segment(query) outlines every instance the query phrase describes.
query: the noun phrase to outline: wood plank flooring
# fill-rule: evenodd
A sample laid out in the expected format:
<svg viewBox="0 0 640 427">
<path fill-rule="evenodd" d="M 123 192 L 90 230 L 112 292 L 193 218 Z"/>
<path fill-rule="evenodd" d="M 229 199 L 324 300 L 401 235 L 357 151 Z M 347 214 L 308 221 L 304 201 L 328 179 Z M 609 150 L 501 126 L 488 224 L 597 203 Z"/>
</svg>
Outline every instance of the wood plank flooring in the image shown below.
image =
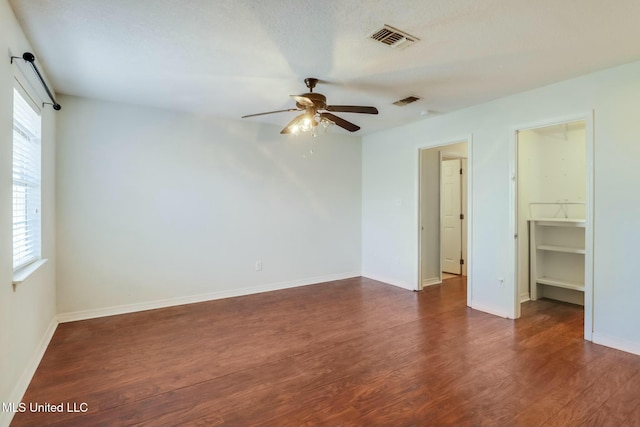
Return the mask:
<svg viewBox="0 0 640 427">
<path fill-rule="evenodd" d="M 547 301 L 530 302 L 523 305 L 523 318 L 513 322 L 467 308 L 465 278 L 450 279 L 416 294 L 362 277 L 293 289 L 71 323 L 60 324 L 22 402 L 87 404 L 87 413 L 16 413 L 11 426 L 158 426 L 169 425 L 302 426 L 517 425 L 527 426 L 594 425 L 640 425 L 640 357 L 586 342 L 582 338 L 583 313 L 580 307 Z"/>
</svg>

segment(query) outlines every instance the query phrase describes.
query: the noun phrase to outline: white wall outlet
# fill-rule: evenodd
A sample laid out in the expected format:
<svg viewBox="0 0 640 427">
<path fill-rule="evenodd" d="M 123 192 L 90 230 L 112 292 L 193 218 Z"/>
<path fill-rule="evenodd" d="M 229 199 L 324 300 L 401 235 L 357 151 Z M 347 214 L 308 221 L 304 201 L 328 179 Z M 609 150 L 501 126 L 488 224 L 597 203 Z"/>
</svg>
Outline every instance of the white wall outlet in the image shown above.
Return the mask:
<svg viewBox="0 0 640 427">
<path fill-rule="evenodd" d="M 498 286 L 502 288 L 504 287 L 504 278 L 499 277 L 498 280 Z"/>
<path fill-rule="evenodd" d="M 257 271 L 261 271 L 262 269 L 262 262 L 261 260 L 257 260 L 255 263 L 255 270 Z"/>
</svg>

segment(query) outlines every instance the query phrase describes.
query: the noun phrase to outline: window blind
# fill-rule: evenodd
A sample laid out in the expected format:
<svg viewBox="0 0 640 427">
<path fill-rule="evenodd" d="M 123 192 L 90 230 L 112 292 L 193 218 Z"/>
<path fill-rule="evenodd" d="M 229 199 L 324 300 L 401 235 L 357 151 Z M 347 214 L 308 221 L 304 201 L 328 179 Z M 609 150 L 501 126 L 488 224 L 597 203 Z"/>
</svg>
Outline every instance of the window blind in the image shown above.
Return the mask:
<svg viewBox="0 0 640 427">
<path fill-rule="evenodd" d="M 41 254 L 41 215 L 40 211 L 41 203 L 41 154 L 40 143 L 41 121 L 39 113 L 29 104 L 18 90 L 14 88 L 13 123 L 13 266 L 14 271 L 40 258 Z"/>
</svg>

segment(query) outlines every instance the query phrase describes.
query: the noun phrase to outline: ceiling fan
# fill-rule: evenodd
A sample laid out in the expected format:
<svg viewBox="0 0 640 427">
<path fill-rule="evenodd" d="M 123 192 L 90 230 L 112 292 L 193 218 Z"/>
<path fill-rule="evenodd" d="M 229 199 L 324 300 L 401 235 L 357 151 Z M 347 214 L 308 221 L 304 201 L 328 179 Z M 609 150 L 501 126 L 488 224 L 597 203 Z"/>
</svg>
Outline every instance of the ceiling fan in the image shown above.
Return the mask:
<svg viewBox="0 0 640 427">
<path fill-rule="evenodd" d="M 300 95 L 290 95 L 296 102 L 296 108 L 253 114 L 242 116 L 242 118 L 252 117 L 275 113 L 299 111 L 303 113 L 298 115 L 282 129 L 281 134 L 288 134 L 292 133 L 296 134 L 300 132 L 311 131 L 320 124 L 327 126 L 331 124 L 335 124 L 351 132 L 358 131 L 360 127 L 331 113 L 332 112 L 378 114 L 378 110 L 374 107 L 368 106 L 327 105 L 325 96 L 319 93 L 314 93 L 313 90 L 318 82 L 317 78 L 306 78 L 304 81 L 310 92 Z"/>
</svg>

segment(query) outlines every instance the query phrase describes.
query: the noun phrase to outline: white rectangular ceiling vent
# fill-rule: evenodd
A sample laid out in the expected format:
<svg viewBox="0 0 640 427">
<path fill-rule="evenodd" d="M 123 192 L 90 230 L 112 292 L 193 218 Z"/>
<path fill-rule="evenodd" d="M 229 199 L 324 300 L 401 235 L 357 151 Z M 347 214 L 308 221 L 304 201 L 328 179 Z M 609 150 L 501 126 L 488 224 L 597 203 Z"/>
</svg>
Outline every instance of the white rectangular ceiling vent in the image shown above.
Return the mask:
<svg viewBox="0 0 640 427">
<path fill-rule="evenodd" d="M 377 30 L 368 37 L 390 47 L 403 49 L 420 40 L 418 38 L 395 28 L 385 24 L 382 28 Z"/>
</svg>

